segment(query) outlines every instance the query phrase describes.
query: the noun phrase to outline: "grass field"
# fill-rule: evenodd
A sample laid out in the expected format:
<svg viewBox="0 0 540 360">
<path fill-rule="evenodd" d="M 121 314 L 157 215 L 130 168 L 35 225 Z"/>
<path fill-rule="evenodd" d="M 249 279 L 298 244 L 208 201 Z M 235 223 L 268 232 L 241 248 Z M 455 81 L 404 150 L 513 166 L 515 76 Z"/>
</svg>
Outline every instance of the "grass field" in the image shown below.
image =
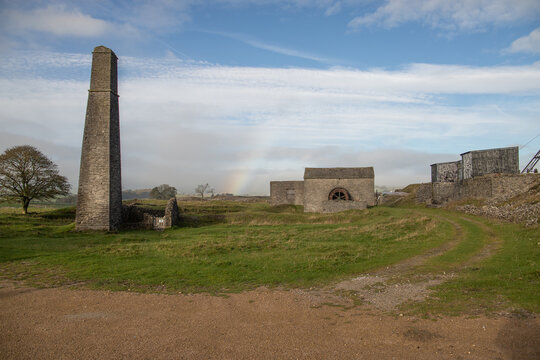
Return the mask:
<svg viewBox="0 0 540 360">
<path fill-rule="evenodd" d="M 74 208 L 66 208 L 35 212 L 25 216 L 12 209 L 3 209 L 0 213 L 0 273 L 3 278 L 22 280 L 34 286 L 50 286 L 76 284 L 86 287 L 149 292 L 201 292 L 220 293 L 250 289 L 260 286 L 277 287 L 306 287 L 321 286 L 395 263 L 457 239 L 457 245 L 442 255 L 431 259 L 414 270 L 419 273 L 456 272 L 457 277 L 438 286 L 433 297 L 419 304 L 409 304 L 409 308 L 424 312 L 459 313 L 471 306 L 488 310 L 516 307 L 540 313 L 540 233 L 538 229 L 498 223 L 438 209 L 378 207 L 363 211 L 351 211 L 334 214 L 305 214 L 301 207 L 291 206 L 272 207 L 265 203 L 246 203 L 222 201 L 180 202 L 183 213 L 182 226 L 161 232 L 149 231 L 135 231 L 79 233 L 74 231 Z M 478 257 L 490 243 L 494 244 L 492 253 Z M 164 202 L 152 201 L 145 206 L 164 206 Z"/>
</svg>

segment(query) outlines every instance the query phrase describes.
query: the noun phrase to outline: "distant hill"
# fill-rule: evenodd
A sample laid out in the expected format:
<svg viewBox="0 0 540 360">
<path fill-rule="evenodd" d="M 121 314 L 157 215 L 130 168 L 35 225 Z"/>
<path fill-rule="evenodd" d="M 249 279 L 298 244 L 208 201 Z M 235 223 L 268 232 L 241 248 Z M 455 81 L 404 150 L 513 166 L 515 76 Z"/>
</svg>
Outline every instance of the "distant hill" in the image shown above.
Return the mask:
<svg viewBox="0 0 540 360">
<path fill-rule="evenodd" d="M 145 199 L 150 198 L 150 195 L 151 189 L 139 189 L 133 190 L 130 189 L 122 191 L 122 200 L 139 199 Z"/>
</svg>

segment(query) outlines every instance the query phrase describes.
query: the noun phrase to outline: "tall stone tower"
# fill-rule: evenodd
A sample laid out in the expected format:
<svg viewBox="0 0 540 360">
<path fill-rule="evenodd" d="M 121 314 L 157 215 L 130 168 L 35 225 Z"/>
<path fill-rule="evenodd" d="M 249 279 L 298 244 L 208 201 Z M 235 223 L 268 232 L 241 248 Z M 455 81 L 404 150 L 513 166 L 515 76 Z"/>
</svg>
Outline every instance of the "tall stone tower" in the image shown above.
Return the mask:
<svg viewBox="0 0 540 360">
<path fill-rule="evenodd" d="M 120 135 L 119 122 L 119 110 L 117 88 L 117 58 L 113 51 L 103 46 L 97 46 L 93 52 L 91 77 L 82 147 L 78 194 L 78 200 L 76 212 L 76 230 L 115 230 L 121 225 L 122 213 Z"/>
</svg>

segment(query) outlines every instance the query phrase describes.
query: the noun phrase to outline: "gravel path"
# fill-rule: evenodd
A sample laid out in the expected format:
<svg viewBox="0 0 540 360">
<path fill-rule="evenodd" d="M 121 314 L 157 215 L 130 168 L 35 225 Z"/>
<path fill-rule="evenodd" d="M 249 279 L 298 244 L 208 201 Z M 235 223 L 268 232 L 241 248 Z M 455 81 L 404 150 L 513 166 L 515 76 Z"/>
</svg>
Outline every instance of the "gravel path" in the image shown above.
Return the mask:
<svg viewBox="0 0 540 360">
<path fill-rule="evenodd" d="M 379 310 L 388 311 L 395 311 L 401 304 L 412 301 L 422 301 L 432 292 L 430 288 L 453 278 L 461 270 L 493 255 L 501 243 L 489 227 L 482 223 L 465 218 L 461 219 L 473 223 L 481 228 L 488 238 L 483 248 L 466 261 L 447 273 L 427 274 L 415 272 L 415 268 L 419 267 L 431 258 L 441 255 L 457 246 L 463 239 L 463 229 L 458 223 L 448 219 L 441 219 L 452 225 L 455 229 L 455 235 L 452 240 L 423 254 L 415 256 L 398 263 L 367 274 L 362 274 L 352 279 L 346 280 L 332 286 L 312 292 L 311 297 L 319 297 L 319 302 L 324 303 L 329 301 L 338 304 L 345 305 L 344 299 L 330 295 L 340 291 L 348 294 L 349 300 L 354 299 L 358 302 L 364 302 Z"/>
<path fill-rule="evenodd" d="M 0 290 L 0 358 L 5 359 L 393 359 L 540 359 L 540 320 L 536 318 L 468 318 L 456 317 L 431 320 L 377 314 L 358 307 L 346 310 L 330 306 L 315 306 L 305 294 L 292 291 L 273 291 L 262 289 L 224 297 L 201 295 L 172 295 L 63 289 L 59 288 L 37 289 L 15 287 L 12 283 L 2 283 Z"/>
</svg>

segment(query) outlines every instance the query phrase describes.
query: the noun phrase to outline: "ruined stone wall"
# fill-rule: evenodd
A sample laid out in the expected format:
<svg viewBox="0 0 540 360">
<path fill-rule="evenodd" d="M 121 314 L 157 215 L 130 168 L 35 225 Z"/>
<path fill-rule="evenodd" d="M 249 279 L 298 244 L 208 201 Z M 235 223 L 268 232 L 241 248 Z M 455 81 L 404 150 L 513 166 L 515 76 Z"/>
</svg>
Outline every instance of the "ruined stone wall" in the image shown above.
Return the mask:
<svg viewBox="0 0 540 360">
<path fill-rule="evenodd" d="M 459 191 L 459 184 L 455 183 L 433 183 L 433 187 L 432 202 L 434 204 L 441 204 L 453 199 L 457 198 Z"/>
<path fill-rule="evenodd" d="M 433 195 L 432 194 L 433 190 L 433 186 L 432 183 L 422 183 L 418 188 L 416 194 L 416 201 L 419 203 L 427 204 L 431 204 Z"/>
<path fill-rule="evenodd" d="M 505 201 L 511 198 L 528 191 L 531 187 L 536 185 L 540 179 L 540 174 L 535 174 L 532 173 L 528 174 L 500 174 L 488 175 L 487 177 L 491 178 L 492 184 L 492 197 L 500 201 Z"/>
<path fill-rule="evenodd" d="M 476 178 L 463 180 L 456 188 L 456 194 L 449 200 L 455 200 L 463 198 L 488 198 L 492 197 L 492 180 L 488 177 L 478 177 Z"/>
<path fill-rule="evenodd" d="M 94 48 L 92 63 L 91 77 L 82 147 L 76 219 L 76 230 L 114 230 L 119 228 L 122 220 L 121 175 L 120 144 L 119 113 L 117 89 L 117 58 L 113 51 L 102 46 Z"/>
<path fill-rule="evenodd" d="M 165 228 L 169 228 L 173 226 L 178 225 L 179 219 L 179 211 L 177 202 L 176 197 L 174 197 L 169 200 L 165 209 L 164 217 L 165 221 L 165 225 L 164 223 Z"/>
<path fill-rule="evenodd" d="M 309 212 L 323 212 L 331 207 L 327 205 L 329 193 L 336 188 L 345 188 L 349 193 L 353 202 L 361 202 L 366 204 L 366 206 L 374 206 L 376 203 L 374 185 L 374 178 L 364 178 L 360 179 L 304 179 L 304 211 Z M 342 204 L 331 208 L 337 211 L 338 208 L 345 210 L 355 205 L 344 205 L 347 201 L 335 201 Z"/>
<path fill-rule="evenodd" d="M 165 210 L 157 209 L 149 209 L 131 205 L 123 205 L 123 217 L 122 222 L 124 227 L 128 229 L 146 229 L 163 230 L 179 224 L 179 216 L 180 216 L 176 198 L 171 198 L 168 202 Z"/>
<path fill-rule="evenodd" d="M 432 182 L 453 182 L 458 181 L 458 175 L 461 161 L 456 161 L 452 162 L 448 162 L 432 164 L 431 167 L 431 172 Z"/>
<path fill-rule="evenodd" d="M 426 203 L 441 204 L 453 200 L 457 200 L 465 198 L 478 198 L 490 200 L 492 202 L 498 202 L 505 201 L 520 194 L 527 192 L 531 187 L 535 185 L 540 178 L 540 174 L 492 174 L 484 176 L 469 179 L 454 183 L 440 183 L 422 184 L 417 191 L 417 201 L 421 203 Z"/>
<path fill-rule="evenodd" d="M 298 205 L 303 205 L 304 199 L 304 181 L 271 181 L 270 184 L 270 203 L 273 205 L 287 204 Z"/>
</svg>

